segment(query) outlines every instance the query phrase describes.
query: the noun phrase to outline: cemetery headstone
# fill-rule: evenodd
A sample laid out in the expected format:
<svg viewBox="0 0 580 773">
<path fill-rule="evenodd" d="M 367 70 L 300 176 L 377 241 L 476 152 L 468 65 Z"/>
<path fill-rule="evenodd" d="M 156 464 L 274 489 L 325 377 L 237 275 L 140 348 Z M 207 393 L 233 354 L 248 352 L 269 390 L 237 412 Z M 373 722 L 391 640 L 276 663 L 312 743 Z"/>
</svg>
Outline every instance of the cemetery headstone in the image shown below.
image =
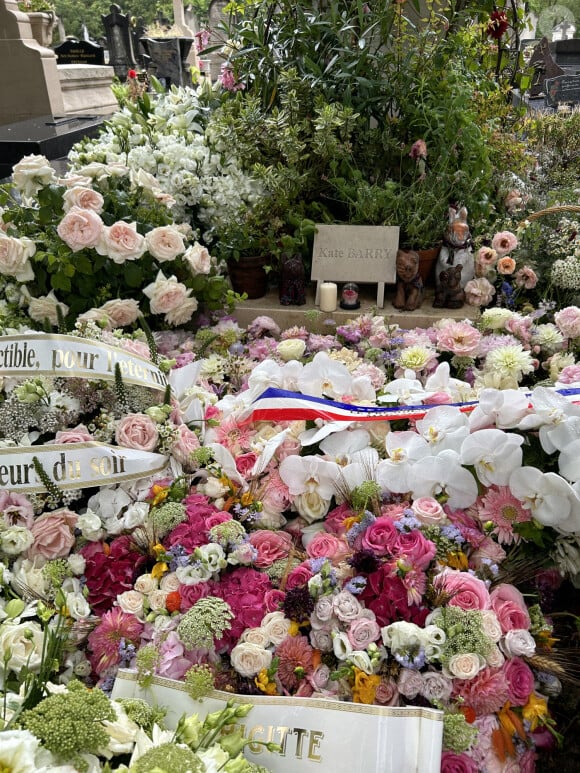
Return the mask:
<svg viewBox="0 0 580 773">
<path fill-rule="evenodd" d="M 131 36 L 131 26 L 129 16 L 122 13 L 121 7 L 113 3 L 110 7 L 110 14 L 101 16 L 105 29 L 109 54 L 109 65 L 113 66 L 115 73 L 120 80 L 126 81 L 128 70 L 136 67 L 136 61 L 134 55 Z"/>
<path fill-rule="evenodd" d="M 564 70 L 565 74 L 570 74 L 572 75 L 580 73 L 580 39 L 574 38 L 554 42 L 551 46 L 554 58 L 557 64 Z"/>
<path fill-rule="evenodd" d="M 105 65 L 104 51 L 102 47 L 87 40 L 79 40 L 75 38 L 69 38 L 54 48 L 54 50 L 57 56 L 58 64 L 82 64 Z"/>
<path fill-rule="evenodd" d="M 140 40 L 151 61 L 157 78 L 167 87 L 174 85 L 191 85 L 191 78 L 189 74 L 189 68 L 186 60 L 194 40 L 190 38 L 179 38 L 175 37 L 154 39 L 145 37 Z"/>
<path fill-rule="evenodd" d="M 546 103 L 551 107 L 557 107 L 564 104 L 571 105 L 576 105 L 580 104 L 580 74 L 576 75 L 564 75 L 551 79 L 546 80 Z"/>
<path fill-rule="evenodd" d="M 555 61 L 550 50 L 550 45 L 547 37 L 543 37 L 535 48 L 529 62 L 530 66 L 534 67 L 534 73 L 530 90 L 530 97 L 536 97 L 544 94 L 545 81 L 563 74 L 564 71 Z"/>
</svg>

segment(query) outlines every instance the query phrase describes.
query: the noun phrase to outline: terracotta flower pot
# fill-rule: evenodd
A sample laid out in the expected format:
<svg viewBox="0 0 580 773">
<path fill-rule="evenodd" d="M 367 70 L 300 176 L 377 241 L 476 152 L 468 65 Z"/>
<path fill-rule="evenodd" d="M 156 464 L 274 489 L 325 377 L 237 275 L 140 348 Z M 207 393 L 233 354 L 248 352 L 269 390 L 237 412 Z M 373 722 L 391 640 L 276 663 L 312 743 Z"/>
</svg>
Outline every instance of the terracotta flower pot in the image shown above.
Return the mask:
<svg viewBox="0 0 580 773">
<path fill-rule="evenodd" d="M 427 249 L 420 249 L 416 250 L 419 255 L 419 274 L 425 286 L 435 286 L 435 267 L 441 248 L 441 243 L 431 248 Z"/>
<path fill-rule="evenodd" d="M 238 261 L 228 261 L 228 271 L 232 287 L 238 293 L 246 293 L 249 300 L 263 297 L 266 294 L 268 285 L 268 277 L 264 267 L 268 260 L 263 256 L 243 256 Z"/>
</svg>

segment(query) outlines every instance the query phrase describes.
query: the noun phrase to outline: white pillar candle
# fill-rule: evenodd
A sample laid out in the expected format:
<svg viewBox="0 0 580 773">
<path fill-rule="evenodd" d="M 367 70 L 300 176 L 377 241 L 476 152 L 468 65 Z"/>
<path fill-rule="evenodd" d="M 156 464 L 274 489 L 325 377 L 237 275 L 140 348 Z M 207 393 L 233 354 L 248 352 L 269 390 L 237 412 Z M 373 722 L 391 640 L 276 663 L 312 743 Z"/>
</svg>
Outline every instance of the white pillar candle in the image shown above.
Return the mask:
<svg viewBox="0 0 580 773">
<path fill-rule="evenodd" d="M 324 312 L 334 312 L 337 307 L 337 287 L 336 283 L 328 282 L 323 282 L 320 286 L 320 310 Z"/>
</svg>

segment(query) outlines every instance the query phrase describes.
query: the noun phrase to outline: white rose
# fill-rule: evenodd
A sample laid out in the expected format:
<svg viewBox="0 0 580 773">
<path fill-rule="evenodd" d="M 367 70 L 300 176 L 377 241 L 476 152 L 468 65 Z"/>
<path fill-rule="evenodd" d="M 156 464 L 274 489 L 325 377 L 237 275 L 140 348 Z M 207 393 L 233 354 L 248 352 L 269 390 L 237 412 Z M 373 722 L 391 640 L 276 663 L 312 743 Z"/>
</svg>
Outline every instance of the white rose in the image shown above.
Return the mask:
<svg viewBox="0 0 580 773">
<path fill-rule="evenodd" d="M 116 754 L 124 754 L 132 752 L 134 743 L 140 727 L 132 720 L 127 715 L 123 707 L 115 701 L 110 702 L 115 711 L 116 715 L 116 721 L 102 720 L 102 726 L 110 739 L 104 752 L 104 756 L 109 759 Z"/>
<path fill-rule="evenodd" d="M 144 615 L 144 604 L 145 596 L 134 589 L 117 595 L 117 604 L 123 612 L 134 615 L 136 617 L 142 619 Z"/>
<path fill-rule="evenodd" d="M 135 581 L 133 589 L 145 595 L 147 595 L 158 588 L 158 580 L 149 573 L 139 576 Z"/>
<path fill-rule="evenodd" d="M 369 656 L 366 651 L 355 650 L 347 655 L 346 660 L 354 666 L 367 674 L 373 674 L 373 667 Z"/>
<path fill-rule="evenodd" d="M 27 155 L 18 162 L 13 168 L 13 172 L 12 177 L 15 188 L 22 192 L 23 196 L 33 196 L 37 193 L 39 189 L 56 181 L 57 177 L 54 169 L 50 164 L 46 157 L 41 155 Z"/>
<path fill-rule="evenodd" d="M 211 268 L 211 257 L 207 249 L 196 242 L 195 242 L 193 246 L 189 247 L 183 255 L 184 260 L 189 266 L 193 275 L 200 274 L 208 275 Z"/>
<path fill-rule="evenodd" d="M 166 610 L 166 603 L 168 592 L 158 589 L 149 592 L 148 599 L 150 609 L 155 612 L 162 612 Z"/>
<path fill-rule="evenodd" d="M 268 669 L 272 661 L 272 652 L 250 642 L 242 642 L 234 647 L 230 655 L 230 661 L 235 670 L 243 677 L 251 677 L 255 676 L 263 669 Z"/>
<path fill-rule="evenodd" d="M 198 307 L 198 300 L 194 297 L 186 297 L 180 305 L 167 312 L 165 316 L 165 321 L 168 325 L 175 326 L 183 325 L 191 320 L 194 313 Z"/>
<path fill-rule="evenodd" d="M 500 646 L 505 655 L 510 658 L 518 657 L 530 657 L 534 655 L 536 650 L 536 646 L 535 641 L 531 634 L 526 629 L 515 629 L 507 632 L 500 644 Z"/>
<path fill-rule="evenodd" d="M 172 261 L 179 255 L 184 254 L 185 246 L 182 234 L 173 226 L 168 225 L 155 228 L 146 234 L 145 239 L 148 250 L 152 256 L 161 262 Z"/>
<path fill-rule="evenodd" d="M 24 527 L 16 526 L 11 526 L 0 533 L 0 544 L 4 553 L 8 555 L 15 556 L 24 552 L 34 543 L 34 537 L 31 531 Z"/>
<path fill-rule="evenodd" d="M 276 349 L 278 355 L 286 362 L 293 360 L 300 360 L 304 353 L 307 344 L 301 339 L 286 339 L 278 343 Z"/>
<path fill-rule="evenodd" d="M 308 492 L 295 496 L 293 502 L 295 508 L 299 515 L 306 520 L 309 524 L 322 519 L 327 515 L 331 500 L 323 499 L 317 491 Z"/>
<path fill-rule="evenodd" d="M 103 535 L 102 525 L 100 517 L 92 510 L 88 509 L 86 512 L 78 516 L 76 527 L 80 530 L 83 537 L 89 541 L 98 541 Z"/>
<path fill-rule="evenodd" d="M 46 318 L 52 326 L 58 325 L 58 314 L 57 310 L 59 306 L 63 317 L 67 315 L 69 311 L 69 307 L 65 304 L 59 301 L 52 290 L 45 296 L 40 296 L 37 298 L 30 298 L 28 309 L 28 313 L 31 319 L 43 323 Z"/>
<path fill-rule="evenodd" d="M 247 642 L 255 645 L 263 649 L 267 648 L 271 642 L 265 630 L 261 628 L 253 628 L 245 629 L 240 638 L 240 642 Z"/>
<path fill-rule="evenodd" d="M 291 625 L 291 621 L 285 617 L 283 612 L 279 611 L 275 611 L 267 614 L 263 619 L 261 626 L 265 631 L 269 639 L 273 645 L 277 646 L 288 636 Z"/>
<path fill-rule="evenodd" d="M 29 670 L 35 672 L 40 668 L 44 634 L 38 623 L 32 621 L 15 624 L 8 622 L 3 623 L 0 627 L 0 652 L 6 654 L 10 651 L 11 655 L 8 665 L 8 670 L 18 672 L 25 667 Z M 0 661 L 0 670 L 4 668 L 4 662 L 3 657 Z"/>
<path fill-rule="evenodd" d="M 179 579 L 174 572 L 167 574 L 163 576 L 160 582 L 160 589 L 168 593 L 170 593 L 178 590 L 180 585 Z"/>
<path fill-rule="evenodd" d="M 69 614 L 74 620 L 86 620 L 91 614 L 91 609 L 85 597 L 80 593 L 71 593 L 66 594 L 66 599 L 65 604 Z"/>
<path fill-rule="evenodd" d="M 494 611 L 492 610 L 481 610 L 479 614 L 480 614 L 482 622 L 482 627 L 485 634 L 487 636 L 495 643 L 500 641 L 502 634 L 501 626 Z"/>
<path fill-rule="evenodd" d="M 20 282 L 24 282 L 31 281 L 34 277 L 34 272 L 30 263 L 29 259 L 36 251 L 35 243 L 26 238 L 9 237 L 0 229 L 0 274 L 9 276 L 13 276 Z"/>
<path fill-rule="evenodd" d="M 492 668 L 500 668 L 505 661 L 505 657 L 497 645 L 495 645 L 490 651 L 486 658 L 486 664 Z"/>
<path fill-rule="evenodd" d="M 133 299 L 112 299 L 104 304 L 100 309 L 113 324 L 117 327 L 126 327 L 136 321 L 140 315 L 139 303 Z"/>
<path fill-rule="evenodd" d="M 481 655 L 474 653 L 461 653 L 451 657 L 444 672 L 446 671 L 453 677 L 464 680 L 474 678 L 486 664 L 485 660 Z"/>
</svg>

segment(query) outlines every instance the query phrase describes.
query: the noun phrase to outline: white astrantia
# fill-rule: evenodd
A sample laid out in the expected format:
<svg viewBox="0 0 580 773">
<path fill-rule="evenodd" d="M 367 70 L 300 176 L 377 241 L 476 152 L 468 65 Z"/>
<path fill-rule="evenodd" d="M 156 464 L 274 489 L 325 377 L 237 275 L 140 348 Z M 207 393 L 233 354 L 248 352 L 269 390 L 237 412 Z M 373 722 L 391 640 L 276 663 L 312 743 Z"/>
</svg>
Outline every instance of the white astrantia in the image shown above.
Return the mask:
<svg viewBox="0 0 580 773">
<path fill-rule="evenodd" d="M 427 456 L 431 455 L 431 450 L 428 443 L 414 431 L 399 431 L 389 433 L 385 439 L 387 458 L 379 462 L 375 471 L 375 478 L 384 491 L 389 491 L 393 493 L 405 493 L 410 490 L 409 474 L 413 464 Z"/>
<path fill-rule="evenodd" d="M 521 466 L 523 456 L 521 447 L 523 442 L 523 437 L 513 433 L 507 433 L 499 429 L 490 428 L 475 431 L 466 438 L 461 446 L 460 457 L 463 464 L 474 467 L 480 483 L 486 486 L 507 486 L 512 471 Z"/>
<path fill-rule="evenodd" d="M 421 497 L 432 497 L 441 501 L 445 501 L 452 509 L 468 507 L 474 503 L 477 498 L 478 490 L 477 482 L 473 475 L 461 465 L 459 454 L 452 450 L 444 450 L 436 456 L 426 456 L 418 463 L 412 466 L 409 471 L 409 489 L 412 493 L 413 499 L 417 499 Z"/>
<path fill-rule="evenodd" d="M 429 445 L 433 454 L 437 454 L 445 450 L 459 451 L 463 442 L 469 434 L 469 426 L 467 417 L 456 407 L 442 405 L 429 409 L 424 418 L 416 421 L 416 429 L 419 434 Z"/>
<path fill-rule="evenodd" d="M 516 389 L 508 389 L 504 390 L 489 388 L 481 389 L 478 398 L 478 403 L 470 414 L 468 419 L 470 428 L 472 432 L 479 429 L 483 429 L 494 425 L 499 428 L 510 428 L 518 426 L 522 419 L 530 413 L 529 399 L 523 391 Z"/>
<path fill-rule="evenodd" d="M 542 524 L 553 528 L 563 534 L 570 534 L 580 531 L 580 498 L 570 484 L 559 475 L 551 472 L 545 473 L 534 467 L 524 466 L 512 471 L 509 482 L 509 487 L 513 495 L 521 501 L 524 508 L 529 510 L 533 518 Z"/>
</svg>

